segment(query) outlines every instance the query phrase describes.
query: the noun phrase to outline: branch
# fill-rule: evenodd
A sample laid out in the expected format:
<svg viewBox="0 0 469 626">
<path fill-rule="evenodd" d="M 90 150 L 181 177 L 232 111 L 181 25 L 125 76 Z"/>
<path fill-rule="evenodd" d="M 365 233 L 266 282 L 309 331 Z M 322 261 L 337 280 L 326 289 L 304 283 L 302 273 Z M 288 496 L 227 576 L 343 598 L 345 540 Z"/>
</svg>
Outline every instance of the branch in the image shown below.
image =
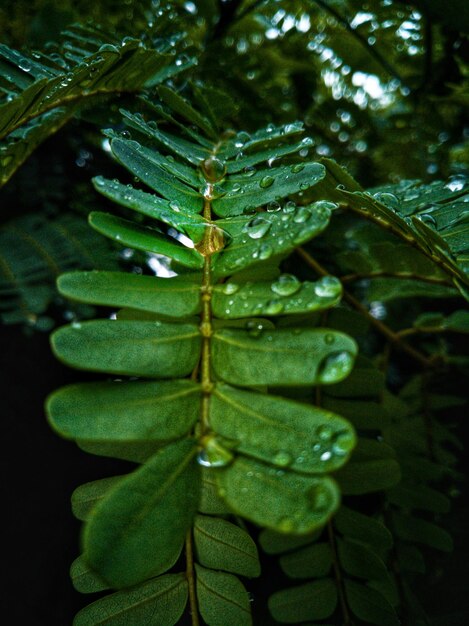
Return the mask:
<svg viewBox="0 0 469 626">
<path fill-rule="evenodd" d="M 189 591 L 189 601 L 192 626 L 199 626 L 198 610 L 195 586 L 193 555 L 192 538 L 191 529 L 189 529 L 186 536 L 186 575 Z"/>
</svg>

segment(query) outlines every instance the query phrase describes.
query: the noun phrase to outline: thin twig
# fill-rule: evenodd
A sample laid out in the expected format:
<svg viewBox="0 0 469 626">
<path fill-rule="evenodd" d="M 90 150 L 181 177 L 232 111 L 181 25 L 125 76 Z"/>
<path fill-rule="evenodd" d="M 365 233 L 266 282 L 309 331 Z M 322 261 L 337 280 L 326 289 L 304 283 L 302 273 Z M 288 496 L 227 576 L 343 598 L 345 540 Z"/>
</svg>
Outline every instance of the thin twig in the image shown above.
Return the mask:
<svg viewBox="0 0 469 626">
<path fill-rule="evenodd" d="M 338 558 L 335 538 L 333 526 L 330 520 L 327 525 L 327 528 L 329 543 L 331 549 L 334 573 L 336 581 L 336 585 L 343 618 L 343 626 L 349 626 L 351 622 L 344 590 L 343 580 Z"/>
<path fill-rule="evenodd" d="M 343 299 L 362 314 L 374 327 L 398 348 L 405 352 L 416 360 L 424 367 L 429 367 L 434 365 L 434 360 L 426 356 L 402 340 L 400 336 L 385 324 L 371 315 L 367 308 L 357 299 L 344 289 L 343 292 Z M 327 276 L 330 274 L 307 252 L 300 246 L 297 250 L 298 254 L 304 259 L 309 266 L 322 276 Z"/>
<path fill-rule="evenodd" d="M 353 282 L 357 281 L 384 277 L 389 278 L 415 280 L 432 284 L 435 284 L 454 288 L 453 284 L 441 278 L 422 276 L 408 272 L 395 273 L 383 271 L 376 271 L 378 272 L 362 273 L 353 273 L 345 275 L 340 278 L 343 283 Z"/>
<path fill-rule="evenodd" d="M 194 569 L 194 563 L 192 541 L 192 532 L 190 528 L 187 532 L 185 545 L 186 555 L 186 576 L 188 584 L 189 594 L 189 601 L 192 626 L 199 626 L 198 608 L 196 595 Z"/>
</svg>

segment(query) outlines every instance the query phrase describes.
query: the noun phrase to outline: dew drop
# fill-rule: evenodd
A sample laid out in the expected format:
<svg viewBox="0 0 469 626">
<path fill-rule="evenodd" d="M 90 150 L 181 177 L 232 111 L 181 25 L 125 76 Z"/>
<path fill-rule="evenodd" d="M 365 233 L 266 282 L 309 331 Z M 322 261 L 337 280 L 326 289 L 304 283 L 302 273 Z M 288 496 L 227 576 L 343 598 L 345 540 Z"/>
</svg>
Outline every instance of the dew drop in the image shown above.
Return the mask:
<svg viewBox="0 0 469 626">
<path fill-rule="evenodd" d="M 271 286 L 271 290 L 275 293 L 282 296 L 289 296 L 294 294 L 301 288 L 301 283 L 295 275 L 289 274 L 281 274 L 278 278 Z"/>
<path fill-rule="evenodd" d="M 296 212 L 292 220 L 296 223 L 303 223 L 307 221 L 311 216 L 311 214 L 310 210 L 306 207 L 300 207 Z"/>
<path fill-rule="evenodd" d="M 333 344 L 335 340 L 335 336 L 331 333 L 327 333 L 324 338 L 324 342 L 328 345 L 332 345 Z"/>
<path fill-rule="evenodd" d="M 197 461 L 201 466 L 213 468 L 224 467 L 230 464 L 234 457 L 234 453 L 224 447 L 223 447 L 216 437 L 208 435 L 209 436 L 204 437 L 201 443 L 205 447 L 197 454 Z"/>
<path fill-rule="evenodd" d="M 296 211 L 296 204 L 292 201 L 288 201 L 283 208 L 283 212 L 287 214 L 290 214 Z"/>
<path fill-rule="evenodd" d="M 333 453 L 337 456 L 344 456 L 349 453 L 353 449 L 355 441 L 353 434 L 350 432 L 343 432 L 338 435 L 335 439 L 333 443 L 332 448 Z"/>
<path fill-rule="evenodd" d="M 323 441 L 329 441 L 333 435 L 333 431 L 331 427 L 327 425 L 320 425 L 316 430 L 316 435 Z"/>
<path fill-rule="evenodd" d="M 224 162 L 215 157 L 210 157 L 201 162 L 201 168 L 204 175 L 207 180 L 212 183 L 220 181 L 225 175 L 226 171 L 226 167 Z"/>
<path fill-rule="evenodd" d="M 374 194 L 373 193 L 373 198 L 380 202 L 389 208 L 396 210 L 399 208 L 399 201 L 397 197 L 393 194 L 386 192 L 379 192 Z"/>
<path fill-rule="evenodd" d="M 278 466 L 285 467 L 291 464 L 292 460 L 291 456 L 288 452 L 281 450 L 277 452 L 273 458 L 273 463 Z"/>
<path fill-rule="evenodd" d="M 303 191 L 304 191 L 310 188 L 311 184 L 307 182 L 302 182 L 301 184 L 300 182 L 299 189 Z"/>
<path fill-rule="evenodd" d="M 276 201 L 271 201 L 273 202 L 268 203 L 267 208 L 266 206 L 268 212 L 276 212 L 280 210 L 281 208 L 280 204 Z"/>
<path fill-rule="evenodd" d="M 32 68 L 32 64 L 31 63 L 28 59 L 24 58 L 22 58 L 19 62 L 18 64 L 19 68 L 26 72 L 30 72 Z"/>
<path fill-rule="evenodd" d="M 424 223 L 433 227 L 437 227 L 437 223 L 435 219 L 432 215 L 428 214 L 422 214 L 418 216 L 420 220 Z"/>
<path fill-rule="evenodd" d="M 180 211 L 180 207 L 179 204 L 173 201 L 169 203 L 169 206 L 173 211 L 178 212 Z"/>
<path fill-rule="evenodd" d="M 318 380 L 323 383 L 333 383 L 343 379 L 351 370 L 353 363 L 353 357 L 348 351 L 341 351 L 339 352 L 333 353 L 327 356 L 321 364 L 318 371 Z"/>
<path fill-rule="evenodd" d="M 224 285 L 222 289 L 223 293 L 227 295 L 231 295 L 235 293 L 239 290 L 239 285 L 235 283 L 229 282 Z"/>
<path fill-rule="evenodd" d="M 302 171 L 305 167 L 305 164 L 301 163 L 299 163 L 292 166 L 291 165 L 291 169 L 292 173 L 298 173 Z"/>
<path fill-rule="evenodd" d="M 325 461 L 330 460 L 332 456 L 332 452 L 328 450 L 321 454 L 320 459 L 321 461 Z"/>
<path fill-rule="evenodd" d="M 271 226 L 271 222 L 263 217 L 255 217 L 247 223 L 244 229 L 245 232 L 247 232 L 248 236 L 253 239 L 258 239 L 263 237 L 269 230 Z"/>
<path fill-rule="evenodd" d="M 259 259 L 263 260 L 267 260 L 268 259 L 272 256 L 273 252 L 273 247 L 268 244 L 262 244 L 259 249 L 258 254 Z"/>
<path fill-rule="evenodd" d="M 291 532 L 294 528 L 294 521 L 290 518 L 286 517 L 282 517 L 277 523 L 277 527 L 278 531 L 282 532 L 287 533 Z"/>
<path fill-rule="evenodd" d="M 256 338 L 260 337 L 264 329 L 263 323 L 251 321 L 247 322 L 246 326 L 249 336 Z"/>
<path fill-rule="evenodd" d="M 325 276 L 315 283 L 314 290 L 315 294 L 320 297 L 326 297 L 331 298 L 339 296 L 341 292 L 342 288 L 340 280 L 338 278 L 331 276 Z"/>
<path fill-rule="evenodd" d="M 267 303 L 265 310 L 266 315 L 275 315 L 279 314 L 283 311 L 284 307 L 282 302 L 281 301 L 277 299 L 273 299 Z"/>
<path fill-rule="evenodd" d="M 267 188 L 271 186 L 272 186 L 275 181 L 274 177 L 268 175 L 266 176 L 265 176 L 260 180 L 259 185 L 262 188 Z"/>
</svg>

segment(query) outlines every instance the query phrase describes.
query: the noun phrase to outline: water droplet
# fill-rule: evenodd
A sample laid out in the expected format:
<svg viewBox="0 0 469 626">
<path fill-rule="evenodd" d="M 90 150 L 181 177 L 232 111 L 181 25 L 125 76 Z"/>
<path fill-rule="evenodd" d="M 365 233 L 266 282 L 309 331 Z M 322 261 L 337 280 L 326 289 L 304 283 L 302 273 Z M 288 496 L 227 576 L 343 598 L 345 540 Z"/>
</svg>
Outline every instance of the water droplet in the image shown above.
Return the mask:
<svg viewBox="0 0 469 626">
<path fill-rule="evenodd" d="M 373 194 L 373 199 L 375 199 L 389 208 L 396 210 L 398 209 L 400 204 L 398 199 L 395 195 L 387 192 L 380 192 Z"/>
<path fill-rule="evenodd" d="M 265 313 L 269 315 L 276 315 L 282 312 L 284 308 L 283 304 L 280 300 L 276 299 L 272 299 L 274 300 L 269 301 L 266 306 L 265 309 Z"/>
<path fill-rule="evenodd" d="M 180 208 L 179 204 L 173 201 L 169 203 L 169 207 L 174 211 L 176 212 L 180 212 Z"/>
<path fill-rule="evenodd" d="M 311 216 L 311 214 L 310 210 L 306 207 L 300 207 L 296 212 L 292 220 L 296 223 L 303 223 L 307 221 Z"/>
<path fill-rule="evenodd" d="M 260 337 L 264 329 L 264 327 L 262 323 L 251 320 L 247 322 L 246 326 L 249 336 L 256 338 Z"/>
<path fill-rule="evenodd" d="M 243 171 L 244 171 L 245 176 L 250 177 L 255 174 L 256 170 L 256 168 L 252 166 L 246 166 Z"/>
<path fill-rule="evenodd" d="M 72 328 L 78 330 L 82 328 L 82 324 L 78 322 L 73 322 L 71 325 Z"/>
<path fill-rule="evenodd" d="M 310 188 L 311 187 L 311 183 L 306 182 L 302 182 L 301 184 L 300 182 L 299 189 L 303 191 L 304 191 Z"/>
<path fill-rule="evenodd" d="M 275 455 L 273 459 L 273 464 L 283 467 L 285 467 L 292 463 L 292 458 L 290 454 L 286 451 L 280 450 Z"/>
<path fill-rule="evenodd" d="M 266 176 L 265 176 L 260 180 L 259 185 L 262 188 L 267 188 L 271 186 L 272 186 L 275 181 L 274 177 L 268 175 Z"/>
<path fill-rule="evenodd" d="M 431 226 L 436 228 L 437 224 L 436 220 L 435 219 L 432 215 L 428 214 L 422 214 L 418 216 L 418 217 L 421 221 L 427 225 Z"/>
<path fill-rule="evenodd" d="M 301 163 L 299 163 L 292 166 L 291 165 L 291 169 L 292 173 L 298 173 L 302 171 L 305 167 L 305 164 Z"/>
<path fill-rule="evenodd" d="M 208 230 L 202 240 L 198 244 L 193 247 L 203 256 L 209 256 L 221 250 L 225 245 L 227 241 L 227 234 L 220 228 L 212 224 L 206 227 Z"/>
<path fill-rule="evenodd" d="M 353 449 L 355 442 L 355 438 L 351 432 L 344 432 L 338 434 L 332 445 L 332 452 L 337 456 L 344 456 L 349 453 Z"/>
<path fill-rule="evenodd" d="M 331 333 L 327 333 L 324 338 L 324 342 L 328 345 L 332 345 L 333 344 L 335 340 L 335 336 Z"/>
<path fill-rule="evenodd" d="M 119 52 L 118 48 L 114 45 L 110 44 L 105 44 L 101 46 L 100 47 L 98 51 L 98 52 L 102 53 L 103 52 L 108 52 L 119 53 Z"/>
<path fill-rule="evenodd" d="M 229 282 L 225 284 L 224 283 L 222 290 L 223 293 L 227 295 L 231 295 L 235 293 L 239 290 L 239 285 L 235 283 Z"/>
<path fill-rule="evenodd" d="M 215 157 L 210 157 L 201 162 L 201 168 L 204 175 L 207 180 L 212 183 L 220 181 L 226 174 L 226 167 L 224 162 L 220 160 Z"/>
<path fill-rule="evenodd" d="M 342 351 L 328 355 L 321 364 L 318 370 L 318 380 L 323 383 L 333 383 L 343 379 L 351 370 L 353 363 L 353 357 L 348 351 Z"/>
<path fill-rule="evenodd" d="M 276 212 L 280 210 L 281 208 L 280 204 L 278 202 L 274 201 L 271 201 L 273 202 L 268 203 L 267 207 L 266 207 L 268 212 Z"/>
<path fill-rule="evenodd" d="M 19 68 L 26 72 L 30 72 L 32 68 L 32 64 L 31 63 L 28 59 L 24 58 L 21 58 L 18 64 Z"/>
<path fill-rule="evenodd" d="M 202 439 L 201 444 L 205 447 L 197 454 L 197 461 L 201 466 L 213 468 L 224 467 L 231 463 L 234 457 L 234 453 L 224 447 L 223 447 L 214 435 L 208 435 Z"/>
<path fill-rule="evenodd" d="M 314 289 L 317 296 L 322 297 L 334 298 L 340 295 L 342 290 L 341 282 L 338 278 L 331 276 L 325 276 L 316 282 Z"/>
<path fill-rule="evenodd" d="M 311 503 L 314 509 L 319 512 L 323 511 L 327 509 L 330 503 L 330 496 L 328 491 L 325 487 L 321 485 L 317 485 L 310 490 L 311 499 Z"/>
<path fill-rule="evenodd" d="M 328 451 L 323 452 L 320 457 L 321 462 L 322 461 L 326 461 L 332 458 L 332 452 L 328 450 Z"/>
<path fill-rule="evenodd" d="M 258 239 L 263 237 L 267 233 L 271 226 L 271 222 L 263 217 L 255 217 L 246 224 L 244 231 L 248 234 L 250 238 L 254 239 Z"/>
<path fill-rule="evenodd" d="M 288 201 L 283 208 L 283 212 L 287 214 L 290 214 L 296 211 L 296 204 L 292 201 Z"/>
<path fill-rule="evenodd" d="M 258 254 L 259 259 L 264 260 L 266 260 L 272 256 L 273 252 L 273 247 L 268 244 L 262 244 L 259 249 Z"/>
<path fill-rule="evenodd" d="M 323 424 L 316 429 L 316 435 L 323 441 L 329 441 L 333 435 L 333 431 L 331 427 Z"/>
<path fill-rule="evenodd" d="M 318 201 L 310 205 L 310 209 L 313 209 L 316 216 L 323 220 L 329 219 L 332 211 L 338 208 L 338 205 L 335 203 L 327 201 Z"/>
<path fill-rule="evenodd" d="M 301 287 L 301 283 L 295 275 L 289 274 L 281 274 L 278 278 L 271 286 L 272 291 L 277 294 L 283 296 L 288 296 L 292 295 L 298 291 Z"/>
</svg>

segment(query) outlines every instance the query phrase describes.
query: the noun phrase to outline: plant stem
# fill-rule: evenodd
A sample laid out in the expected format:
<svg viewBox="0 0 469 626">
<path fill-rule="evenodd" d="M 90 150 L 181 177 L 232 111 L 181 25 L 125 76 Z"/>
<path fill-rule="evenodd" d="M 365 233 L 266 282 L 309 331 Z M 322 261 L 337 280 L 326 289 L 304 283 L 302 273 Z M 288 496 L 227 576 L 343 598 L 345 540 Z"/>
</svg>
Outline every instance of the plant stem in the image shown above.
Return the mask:
<svg viewBox="0 0 469 626">
<path fill-rule="evenodd" d="M 426 356 L 402 340 L 398 333 L 395 332 L 381 321 L 372 316 L 364 305 L 348 292 L 344 288 L 343 293 L 343 299 L 362 314 L 371 324 L 395 346 L 416 360 L 424 367 L 429 367 L 434 365 L 434 360 Z M 309 266 L 322 276 L 328 276 L 329 274 L 325 268 L 324 268 L 307 252 L 303 248 L 299 247 L 297 252 Z"/>
<path fill-rule="evenodd" d="M 342 575 L 337 553 L 334 531 L 331 520 L 327 524 L 328 539 L 332 553 L 333 566 L 339 600 L 343 616 L 343 626 L 350 626 L 350 617 L 344 590 Z"/>
<path fill-rule="evenodd" d="M 192 538 L 192 532 L 190 528 L 186 535 L 185 547 L 186 553 L 186 576 L 188 584 L 189 594 L 189 601 L 192 626 L 199 626 L 198 608 L 197 601 L 195 583 Z"/>
<path fill-rule="evenodd" d="M 451 283 L 443 279 L 432 277 L 416 275 L 411 273 L 396 273 L 380 271 L 367 273 L 354 273 L 342 276 L 341 278 L 341 282 L 345 283 L 377 278 L 386 277 L 398 279 L 416 280 L 432 284 L 435 284 L 450 287 L 454 287 Z"/>
</svg>

